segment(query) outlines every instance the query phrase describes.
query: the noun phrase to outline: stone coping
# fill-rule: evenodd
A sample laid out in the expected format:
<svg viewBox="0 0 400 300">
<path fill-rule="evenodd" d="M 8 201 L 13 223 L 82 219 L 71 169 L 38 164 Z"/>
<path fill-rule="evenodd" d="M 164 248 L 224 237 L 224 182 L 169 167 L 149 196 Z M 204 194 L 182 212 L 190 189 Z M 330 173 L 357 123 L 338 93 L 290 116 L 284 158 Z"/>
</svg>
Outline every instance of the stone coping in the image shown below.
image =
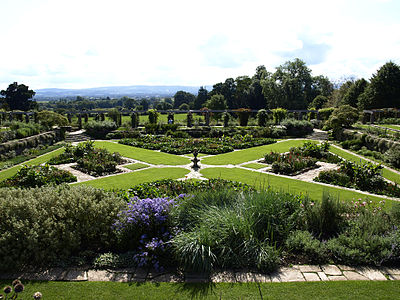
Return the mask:
<svg viewBox="0 0 400 300">
<path fill-rule="evenodd" d="M 393 280 L 400 280 L 400 268 L 382 267 L 354 267 L 342 265 L 297 265 L 290 267 L 281 267 L 276 271 L 270 274 L 266 274 L 247 271 L 222 270 L 213 273 L 209 276 L 201 273 L 191 273 L 157 272 L 153 270 L 139 269 L 98 270 L 92 269 L 68 269 L 54 268 L 35 272 L 5 273 L 0 273 L 0 279 L 6 279 L 11 280 L 16 279 L 46 281 L 103 281 L 126 282 L 182 282 L 189 283 L 208 282 L 219 283 L 223 282 L 234 283 L 259 282 L 294 282 L 317 281 L 335 281 L 358 280 L 380 281 Z"/>
</svg>

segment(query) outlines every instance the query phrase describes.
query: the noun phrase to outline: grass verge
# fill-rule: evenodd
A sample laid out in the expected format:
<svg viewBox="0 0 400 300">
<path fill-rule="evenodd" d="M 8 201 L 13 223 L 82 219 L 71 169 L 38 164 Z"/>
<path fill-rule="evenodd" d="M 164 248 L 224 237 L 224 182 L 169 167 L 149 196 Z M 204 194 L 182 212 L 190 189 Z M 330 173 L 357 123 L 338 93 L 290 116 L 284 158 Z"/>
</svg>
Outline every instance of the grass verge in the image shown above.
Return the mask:
<svg viewBox="0 0 400 300">
<path fill-rule="evenodd" d="M 135 172 L 121 174 L 78 183 L 77 184 L 89 185 L 97 188 L 101 188 L 109 190 L 114 189 L 128 189 L 136 185 L 141 183 L 164 179 L 176 179 L 184 177 L 190 171 L 183 168 L 150 168 Z"/>
<path fill-rule="evenodd" d="M 190 164 L 190 159 L 171 154 L 145 149 L 105 141 L 97 141 L 94 143 L 95 147 L 105 148 L 111 152 L 119 152 L 122 156 L 138 160 L 152 164 L 163 165 L 181 165 Z"/>
<path fill-rule="evenodd" d="M 137 170 L 149 167 L 148 165 L 140 163 L 133 163 L 135 164 L 125 165 L 124 167 L 134 171 L 135 170 Z"/>
<path fill-rule="evenodd" d="M 205 158 L 200 162 L 209 165 L 219 165 L 234 164 L 238 164 L 262 158 L 265 154 L 271 151 L 282 152 L 287 152 L 291 147 L 295 147 L 302 146 L 306 140 L 303 139 L 299 140 L 289 140 L 277 143 L 255 147 L 237 151 L 221 154 L 210 157 Z"/>
<path fill-rule="evenodd" d="M 400 288 L 400 281 L 356 281 L 334 282 L 308 282 L 286 283 L 252 283 L 234 284 L 228 283 L 208 284 L 160 283 L 129 283 L 107 282 L 49 282 L 32 281 L 24 282 L 25 290 L 21 295 L 23 299 L 30 299 L 37 290 L 43 294 L 43 299 L 66 299 L 70 300 L 77 299 L 110 299 L 191 299 L 195 298 L 202 299 L 308 299 L 398 299 L 398 292 Z M 0 281 L 4 287 L 12 282 Z"/>
<path fill-rule="evenodd" d="M 254 169 L 261 169 L 267 167 L 267 165 L 266 164 L 256 163 L 247 163 L 249 164 L 245 164 L 241 166 L 244 167 Z"/>
<path fill-rule="evenodd" d="M 350 201 L 356 199 L 368 199 L 374 201 L 379 201 L 385 199 L 377 196 L 371 196 L 352 191 L 346 190 L 339 188 L 326 186 L 315 183 L 308 182 L 277 176 L 270 174 L 251 171 L 238 168 L 225 168 L 218 167 L 214 168 L 208 168 L 200 171 L 205 178 L 219 178 L 237 181 L 252 185 L 259 189 L 270 187 L 276 190 L 280 190 L 296 194 L 303 194 L 307 195 L 312 199 L 317 201 L 321 200 L 324 192 L 327 192 L 332 195 L 337 197 L 342 201 Z M 392 201 L 386 199 L 386 205 L 390 207 Z"/>
</svg>

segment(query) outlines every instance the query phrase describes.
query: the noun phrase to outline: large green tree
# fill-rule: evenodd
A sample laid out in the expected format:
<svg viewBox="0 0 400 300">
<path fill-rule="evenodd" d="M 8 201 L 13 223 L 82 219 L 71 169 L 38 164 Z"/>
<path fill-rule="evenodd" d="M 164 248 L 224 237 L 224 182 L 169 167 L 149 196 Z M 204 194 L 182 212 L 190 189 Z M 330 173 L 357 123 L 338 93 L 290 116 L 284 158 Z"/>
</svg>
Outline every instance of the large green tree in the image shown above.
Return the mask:
<svg viewBox="0 0 400 300">
<path fill-rule="evenodd" d="M 356 80 L 348 89 L 346 93 L 343 97 L 341 103 L 347 105 L 349 105 L 353 107 L 357 107 L 358 100 L 359 96 L 363 93 L 368 84 L 366 80 L 362 78 L 363 79 Z"/>
<path fill-rule="evenodd" d="M 359 108 L 363 109 L 380 108 L 400 108 L 400 67 L 396 64 L 392 62 L 388 62 L 379 69 L 376 74 L 374 74 L 370 80 L 370 83 L 363 93 L 359 96 L 358 104 Z"/>
<path fill-rule="evenodd" d="M 6 109 L 13 110 L 19 110 L 26 111 L 35 108 L 37 105 L 36 101 L 32 100 L 33 96 L 36 95 L 34 91 L 29 89 L 29 87 L 23 84 L 19 84 L 16 82 L 12 83 L 6 90 L 1 90 L 0 93 L 4 98 Z"/>
<path fill-rule="evenodd" d="M 204 104 L 208 99 L 208 90 L 201 86 L 199 89 L 198 94 L 194 102 L 194 109 L 201 109 L 204 105 Z"/>
<path fill-rule="evenodd" d="M 194 102 L 196 98 L 194 95 L 188 92 L 182 91 L 177 91 L 175 95 L 174 96 L 174 108 L 178 108 L 184 103 L 189 104 L 187 105 L 193 106 Z"/>
<path fill-rule="evenodd" d="M 263 81 L 263 92 L 268 104 L 268 108 L 283 107 L 289 109 L 305 109 L 315 96 L 312 92 L 312 87 L 313 79 L 311 75 L 311 70 L 306 66 L 305 62 L 299 59 L 295 59 L 294 61 L 289 61 L 278 67 L 272 76 Z"/>
</svg>

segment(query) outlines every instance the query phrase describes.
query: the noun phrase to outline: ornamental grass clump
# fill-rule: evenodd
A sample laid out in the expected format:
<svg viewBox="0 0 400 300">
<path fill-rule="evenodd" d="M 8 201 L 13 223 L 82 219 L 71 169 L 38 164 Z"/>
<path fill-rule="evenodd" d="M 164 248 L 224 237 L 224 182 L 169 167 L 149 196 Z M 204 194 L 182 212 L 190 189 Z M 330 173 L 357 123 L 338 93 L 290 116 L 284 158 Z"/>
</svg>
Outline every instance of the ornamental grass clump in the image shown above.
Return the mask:
<svg viewBox="0 0 400 300">
<path fill-rule="evenodd" d="M 118 214 L 118 218 L 112 226 L 117 231 L 122 249 L 127 250 L 133 250 L 138 252 L 134 256 L 134 260 L 138 267 L 153 267 L 157 270 L 163 270 L 163 263 L 167 261 L 166 252 L 169 240 L 173 237 L 177 230 L 172 224 L 169 217 L 169 213 L 172 207 L 176 205 L 179 200 L 190 196 L 182 194 L 175 198 L 163 197 L 165 198 L 141 199 L 134 197 L 127 204 L 127 208 L 123 210 Z"/>
</svg>

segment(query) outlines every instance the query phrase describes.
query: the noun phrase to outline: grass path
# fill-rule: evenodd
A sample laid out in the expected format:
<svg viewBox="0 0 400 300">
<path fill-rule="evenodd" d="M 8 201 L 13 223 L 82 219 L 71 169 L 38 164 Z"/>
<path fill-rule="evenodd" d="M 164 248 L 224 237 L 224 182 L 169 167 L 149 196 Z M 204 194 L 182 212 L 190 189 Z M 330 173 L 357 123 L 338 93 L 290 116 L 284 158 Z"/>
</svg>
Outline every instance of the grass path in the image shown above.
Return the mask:
<svg viewBox="0 0 400 300">
<path fill-rule="evenodd" d="M 171 154 L 130 146 L 116 143 L 112 142 L 102 141 L 97 141 L 93 144 L 97 147 L 104 148 L 111 152 L 119 152 L 122 156 L 134 159 L 148 163 L 158 165 L 185 165 L 190 163 L 190 159 L 183 157 Z"/>
<path fill-rule="evenodd" d="M 315 183 L 306 182 L 298 180 L 275 175 L 242 169 L 240 168 L 228 168 L 217 167 L 213 168 L 207 168 L 200 171 L 202 175 L 207 178 L 219 178 L 238 181 L 254 186 L 257 188 L 266 188 L 269 186 L 276 190 L 281 190 L 296 194 L 306 194 L 312 199 L 317 200 L 321 200 L 323 193 L 326 192 L 334 196 L 338 196 L 340 200 L 350 201 L 356 199 L 367 199 L 375 201 L 379 201 L 385 199 L 378 196 L 373 196 L 340 188 L 333 187 Z M 390 206 L 392 201 L 386 199 L 386 203 Z"/>
<path fill-rule="evenodd" d="M 329 151 L 347 160 L 357 163 L 363 162 L 362 163 L 368 162 L 368 160 L 357 154 L 348 153 L 351 151 L 342 150 L 344 149 L 334 145 L 331 145 Z M 382 176 L 387 179 L 398 184 L 400 184 L 400 174 L 391 170 L 386 167 L 385 166 L 382 170 Z"/>
<path fill-rule="evenodd" d="M 135 185 L 147 182 L 164 179 L 176 179 L 184 177 L 185 175 L 189 173 L 189 170 L 182 168 L 173 167 L 169 168 L 153 168 L 141 170 L 133 172 L 110 176 L 105 177 L 88 181 L 81 182 L 75 184 L 89 185 L 98 188 L 102 188 L 107 190 L 116 189 L 129 189 Z"/>
<path fill-rule="evenodd" d="M 11 168 L 0 171 L 0 181 L 4 180 L 14 175 L 18 172 L 18 170 L 22 168 L 23 165 L 36 165 L 44 163 L 51 159 L 51 158 L 56 156 L 64 152 L 64 148 L 60 148 L 56 150 L 45 154 L 30 160 L 22 163 Z"/>
<path fill-rule="evenodd" d="M 302 146 L 304 142 L 310 140 L 300 139 L 293 140 L 287 140 L 279 142 L 272 144 L 255 147 L 236 151 L 217 155 L 209 157 L 202 159 L 201 163 L 209 165 L 217 165 L 238 164 L 262 158 L 265 154 L 271 151 L 282 152 L 287 152 L 291 147 L 295 147 Z"/>
<path fill-rule="evenodd" d="M 21 299 L 32 299 L 32 295 L 39 290 L 43 295 L 43 299 L 73 300 L 78 299 L 105 299 L 109 300 L 118 299 L 155 299 L 159 300 L 182 299 L 244 299 L 248 300 L 257 299 L 284 299 L 288 300 L 315 299 L 347 299 L 351 300 L 370 299 L 377 299 L 390 300 L 399 298 L 400 281 L 359 281 L 313 282 L 269 283 L 248 283 L 244 284 L 234 283 L 219 283 L 211 285 L 196 283 L 143 283 L 139 284 L 111 282 L 94 282 L 28 281 L 23 281 L 25 288 Z M 9 281 L 0 281 L 1 286 L 11 285 Z"/>
</svg>

